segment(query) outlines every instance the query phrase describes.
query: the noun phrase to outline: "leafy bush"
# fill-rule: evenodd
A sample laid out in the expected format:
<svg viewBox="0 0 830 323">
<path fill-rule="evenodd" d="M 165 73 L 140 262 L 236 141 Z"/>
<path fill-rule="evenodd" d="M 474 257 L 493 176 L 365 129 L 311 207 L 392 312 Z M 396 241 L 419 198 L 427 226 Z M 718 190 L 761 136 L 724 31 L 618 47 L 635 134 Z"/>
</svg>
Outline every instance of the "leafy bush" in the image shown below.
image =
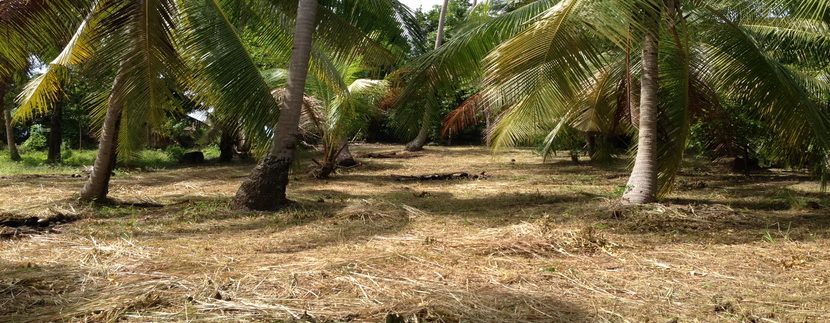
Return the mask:
<svg viewBox="0 0 830 323">
<path fill-rule="evenodd" d="M 94 162 L 96 156 L 97 150 L 74 150 L 66 149 L 63 150 L 62 163 L 63 165 L 80 167 L 81 166 L 91 166 Z"/>
<path fill-rule="evenodd" d="M 214 144 L 203 148 L 202 150 L 204 154 L 206 160 L 214 159 L 219 158 L 220 154 L 220 151 L 218 145 Z"/>
<path fill-rule="evenodd" d="M 176 145 L 173 145 L 166 148 L 165 152 L 170 159 L 173 160 L 178 160 L 186 153 L 185 149 L 181 147 Z"/>
<path fill-rule="evenodd" d="M 69 145 L 65 143 L 62 144 L 61 153 L 61 160 L 71 159 L 74 153 L 73 152 Z"/>
<path fill-rule="evenodd" d="M 41 125 L 37 124 L 30 127 L 30 135 L 28 139 L 20 146 L 21 150 L 25 152 L 31 152 L 43 150 L 47 148 L 47 138 L 45 134 L 45 130 Z"/>
</svg>

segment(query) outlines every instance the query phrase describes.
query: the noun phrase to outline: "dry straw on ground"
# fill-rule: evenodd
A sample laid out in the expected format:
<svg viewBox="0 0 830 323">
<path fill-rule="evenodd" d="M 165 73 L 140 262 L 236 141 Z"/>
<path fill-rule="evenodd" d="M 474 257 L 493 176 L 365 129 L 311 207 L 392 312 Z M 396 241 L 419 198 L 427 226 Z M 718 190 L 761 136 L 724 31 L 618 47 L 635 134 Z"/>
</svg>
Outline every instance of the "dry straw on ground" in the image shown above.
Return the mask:
<svg viewBox="0 0 830 323">
<path fill-rule="evenodd" d="M 545 165 L 530 151 L 511 151 L 494 155 L 480 148 L 432 148 L 417 158 L 363 160 L 364 165 L 322 182 L 298 174 L 289 191 L 297 206 L 278 213 L 235 212 L 227 208 L 228 200 L 251 166 L 218 166 L 135 173 L 114 178 L 113 196 L 123 201 L 161 203 L 164 207 L 119 206 L 96 209 L 71 204 L 71 195 L 83 182 L 72 178 L 5 178 L 0 181 L 0 208 L 12 214 L 43 215 L 56 208 L 77 214 L 82 220 L 0 241 L 0 321 L 29 322 L 54 321 L 338 321 L 475 322 L 642 322 L 690 321 L 813 322 L 830 320 L 830 219 L 827 200 L 817 192 L 817 185 L 802 175 L 772 172 L 745 179 L 739 175 L 684 174 L 682 183 L 707 183 L 682 187 L 661 205 L 627 207 L 615 204 L 615 190 L 626 181 L 623 167 L 602 168 L 560 160 Z M 487 173 L 489 179 L 427 182 L 396 182 L 389 175 L 417 175 L 440 171 Z M 388 146 L 362 146 L 357 153 L 392 151 Z"/>
</svg>

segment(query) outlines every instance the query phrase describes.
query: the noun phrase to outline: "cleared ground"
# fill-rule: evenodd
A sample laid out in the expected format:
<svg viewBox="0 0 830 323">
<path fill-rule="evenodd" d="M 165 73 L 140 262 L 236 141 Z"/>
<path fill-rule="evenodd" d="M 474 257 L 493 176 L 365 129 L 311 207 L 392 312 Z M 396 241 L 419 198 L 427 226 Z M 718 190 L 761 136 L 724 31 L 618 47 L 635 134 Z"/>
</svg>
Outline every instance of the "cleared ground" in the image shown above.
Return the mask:
<svg viewBox="0 0 830 323">
<path fill-rule="evenodd" d="M 405 159 L 360 159 L 365 164 L 326 181 L 316 181 L 297 171 L 288 194 L 298 205 L 276 214 L 230 211 L 228 202 L 253 165 L 209 166 L 153 171 L 118 171 L 110 193 L 122 205 L 97 208 L 73 204 L 73 196 L 84 180 L 64 174 L 0 175 L 0 209 L 6 218 L 63 214 L 82 219 L 33 232 L 6 228 L 0 244 L 0 321 L 291 321 L 391 321 L 394 313 L 412 322 L 422 322 L 691 321 L 814 322 L 830 320 L 830 208 L 817 183 L 800 173 L 764 172 L 750 178 L 729 174 L 716 167 L 688 165 L 671 197 L 659 205 L 631 208 L 615 203 L 626 176 L 623 165 L 603 168 L 557 158 L 546 164 L 530 151 L 519 150 L 493 154 L 482 148 L 431 148 L 421 157 Z M 416 175 L 459 171 L 486 175 L 486 179 L 425 182 L 396 181 L 391 175 Z M 393 146 L 355 146 L 355 154 L 396 150 Z"/>
</svg>

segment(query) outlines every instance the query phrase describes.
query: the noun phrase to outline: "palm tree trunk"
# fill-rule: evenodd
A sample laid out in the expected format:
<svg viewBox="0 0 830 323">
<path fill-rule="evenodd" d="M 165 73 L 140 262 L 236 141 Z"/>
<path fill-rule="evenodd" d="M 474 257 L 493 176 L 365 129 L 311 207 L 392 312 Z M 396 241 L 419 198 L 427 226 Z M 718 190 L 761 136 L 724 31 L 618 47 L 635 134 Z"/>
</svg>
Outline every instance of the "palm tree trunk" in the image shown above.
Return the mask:
<svg viewBox="0 0 830 323">
<path fill-rule="evenodd" d="M 59 163 L 61 159 L 62 131 L 62 102 L 59 102 L 54 105 L 50 121 L 50 132 L 47 161 L 49 163 Z"/>
<path fill-rule="evenodd" d="M 418 151 L 423 150 L 423 147 L 427 144 L 429 137 L 431 114 L 430 108 L 426 107 L 419 132 L 415 139 L 414 139 L 406 145 L 406 151 Z M 449 0 L 444 0 L 439 17 L 439 21 L 435 44 L 435 50 L 441 47 L 443 43 L 445 26 Z"/>
<path fill-rule="evenodd" d="M 126 70 L 122 68 L 115 80 L 112 91 L 108 100 L 108 109 L 105 116 L 104 122 L 99 140 L 99 145 L 96 157 L 91 174 L 85 185 L 81 190 L 79 199 L 82 201 L 103 202 L 107 199 L 110 178 L 117 159 L 117 152 L 118 134 L 123 106 L 123 101 L 119 98 L 121 90 L 125 84 Z"/>
<path fill-rule="evenodd" d="M 220 153 L 219 161 L 223 163 L 231 162 L 233 158 L 234 152 L 234 145 L 235 139 L 234 135 L 235 131 L 232 130 L 227 127 L 223 127 L 221 131 L 221 136 L 219 145 Z"/>
<path fill-rule="evenodd" d="M 9 158 L 13 161 L 20 161 L 20 154 L 17 150 L 17 146 L 14 142 L 14 128 L 12 125 L 12 115 L 10 110 L 6 108 L 6 103 L 4 99 L 6 95 L 7 86 L 4 81 L 0 86 L 0 107 L 3 111 L 3 123 L 6 128 L 6 142 L 9 147 Z"/>
<path fill-rule="evenodd" d="M 343 147 L 337 157 L 336 162 L 338 167 L 353 167 L 359 165 L 350 151 L 349 145 L 348 141 Z"/>
<path fill-rule="evenodd" d="M 289 77 L 285 104 L 279 117 L 269 155 L 261 160 L 247 180 L 243 182 L 234 199 L 234 205 L 239 208 L 258 210 L 275 210 L 288 204 L 286 193 L 289 171 L 293 160 L 297 137 L 305 86 L 308 70 L 312 39 L 317 17 L 318 0 L 300 0 L 297 16 L 292 53 L 289 65 Z"/>
<path fill-rule="evenodd" d="M 349 144 L 348 140 L 343 140 L 330 149 L 324 149 L 325 153 L 324 157 L 319 169 L 313 172 L 312 176 L 318 179 L 324 179 L 329 178 L 332 173 L 339 167 L 352 167 L 358 165 L 349 149 Z"/>
<path fill-rule="evenodd" d="M 641 85 L 639 116 L 638 147 L 633 169 L 627 185 L 625 193 L 622 198 L 624 202 L 635 204 L 651 203 L 656 201 L 657 191 L 657 177 L 656 144 L 657 128 L 659 75 L 658 64 L 658 39 L 659 17 L 646 16 L 648 29 L 644 38 L 642 59 L 643 73 Z"/>
<path fill-rule="evenodd" d="M 405 150 L 412 152 L 419 151 L 423 150 L 423 147 L 429 142 L 429 138 L 431 115 L 429 107 L 425 107 L 425 111 L 422 119 L 420 129 L 415 139 L 406 144 Z"/>
<path fill-rule="evenodd" d="M 331 146 L 325 145 L 323 151 L 324 155 L 318 169 L 312 172 L 312 177 L 319 179 L 327 179 L 334 172 L 337 167 L 337 160 L 341 149 L 345 148 L 346 143 L 340 142 Z"/>
<path fill-rule="evenodd" d="M 440 14 L 438 27 L 436 39 L 435 44 L 435 50 L 441 47 L 443 43 L 445 25 L 446 21 L 446 16 L 448 8 L 449 0 L 444 0 Z"/>
</svg>

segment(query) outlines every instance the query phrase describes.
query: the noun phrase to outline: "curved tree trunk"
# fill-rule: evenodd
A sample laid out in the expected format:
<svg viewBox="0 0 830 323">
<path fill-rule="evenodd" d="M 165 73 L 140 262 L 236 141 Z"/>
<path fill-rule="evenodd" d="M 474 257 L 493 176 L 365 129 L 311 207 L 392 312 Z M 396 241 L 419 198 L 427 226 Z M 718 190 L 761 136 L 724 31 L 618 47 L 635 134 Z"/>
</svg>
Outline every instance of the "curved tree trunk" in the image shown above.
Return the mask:
<svg viewBox="0 0 830 323">
<path fill-rule="evenodd" d="M 290 167 L 293 161 L 304 94 L 304 89 L 307 77 L 312 40 L 312 36 L 315 28 L 318 4 L 317 0 L 300 0 L 297 16 L 292 53 L 289 65 L 289 77 L 285 104 L 280 114 L 269 155 L 262 159 L 247 180 L 243 182 L 236 194 L 233 204 L 239 208 L 258 210 L 275 210 L 288 204 L 286 192 Z"/>
<path fill-rule="evenodd" d="M 50 121 L 50 134 L 48 144 L 48 150 L 47 163 L 59 163 L 61 159 L 62 131 L 62 113 L 63 103 L 59 102 L 54 105 Z"/>
<path fill-rule="evenodd" d="M 337 167 L 336 161 L 336 156 L 333 156 L 336 152 L 329 156 L 324 156 L 323 160 L 318 169 L 314 170 L 311 174 L 313 178 L 320 179 L 326 179 L 330 177 Z"/>
<path fill-rule="evenodd" d="M 91 174 L 80 193 L 80 201 L 86 201 L 101 202 L 107 199 L 110 178 L 117 159 L 117 152 L 118 134 L 123 106 L 123 101 L 118 97 L 124 84 L 126 75 L 124 68 L 116 78 L 112 91 L 108 100 L 108 108 L 106 113 L 99 140 L 99 145 L 96 157 Z"/>
<path fill-rule="evenodd" d="M 406 144 L 405 150 L 410 152 L 421 151 L 428 142 L 429 138 L 430 124 L 431 117 L 430 108 L 427 107 L 422 120 L 420 129 L 418 134 L 415 139 Z"/>
<path fill-rule="evenodd" d="M 423 150 L 423 147 L 428 143 L 429 137 L 431 114 L 431 109 L 427 107 L 424 112 L 424 114 L 418 135 L 406 145 L 405 150 L 411 152 Z M 446 21 L 446 16 L 448 8 L 449 0 L 444 0 L 441 9 L 435 44 L 434 48 L 437 49 L 441 47 L 443 43 L 445 25 Z"/>
<path fill-rule="evenodd" d="M 357 165 L 357 163 L 354 159 L 349 149 L 349 144 L 347 140 L 338 144 L 335 151 L 330 151 L 327 149 L 320 168 L 311 173 L 313 177 L 319 179 L 327 179 L 338 167 L 352 167 Z"/>
<path fill-rule="evenodd" d="M 633 169 L 627 185 L 625 193 L 622 198 L 624 202 L 635 204 L 651 203 L 656 201 L 657 191 L 657 178 L 656 143 L 657 130 L 659 74 L 658 65 L 658 40 L 659 16 L 646 16 L 649 29 L 644 38 L 642 59 L 643 77 L 642 75 L 639 115 L 638 148 Z"/>
</svg>

